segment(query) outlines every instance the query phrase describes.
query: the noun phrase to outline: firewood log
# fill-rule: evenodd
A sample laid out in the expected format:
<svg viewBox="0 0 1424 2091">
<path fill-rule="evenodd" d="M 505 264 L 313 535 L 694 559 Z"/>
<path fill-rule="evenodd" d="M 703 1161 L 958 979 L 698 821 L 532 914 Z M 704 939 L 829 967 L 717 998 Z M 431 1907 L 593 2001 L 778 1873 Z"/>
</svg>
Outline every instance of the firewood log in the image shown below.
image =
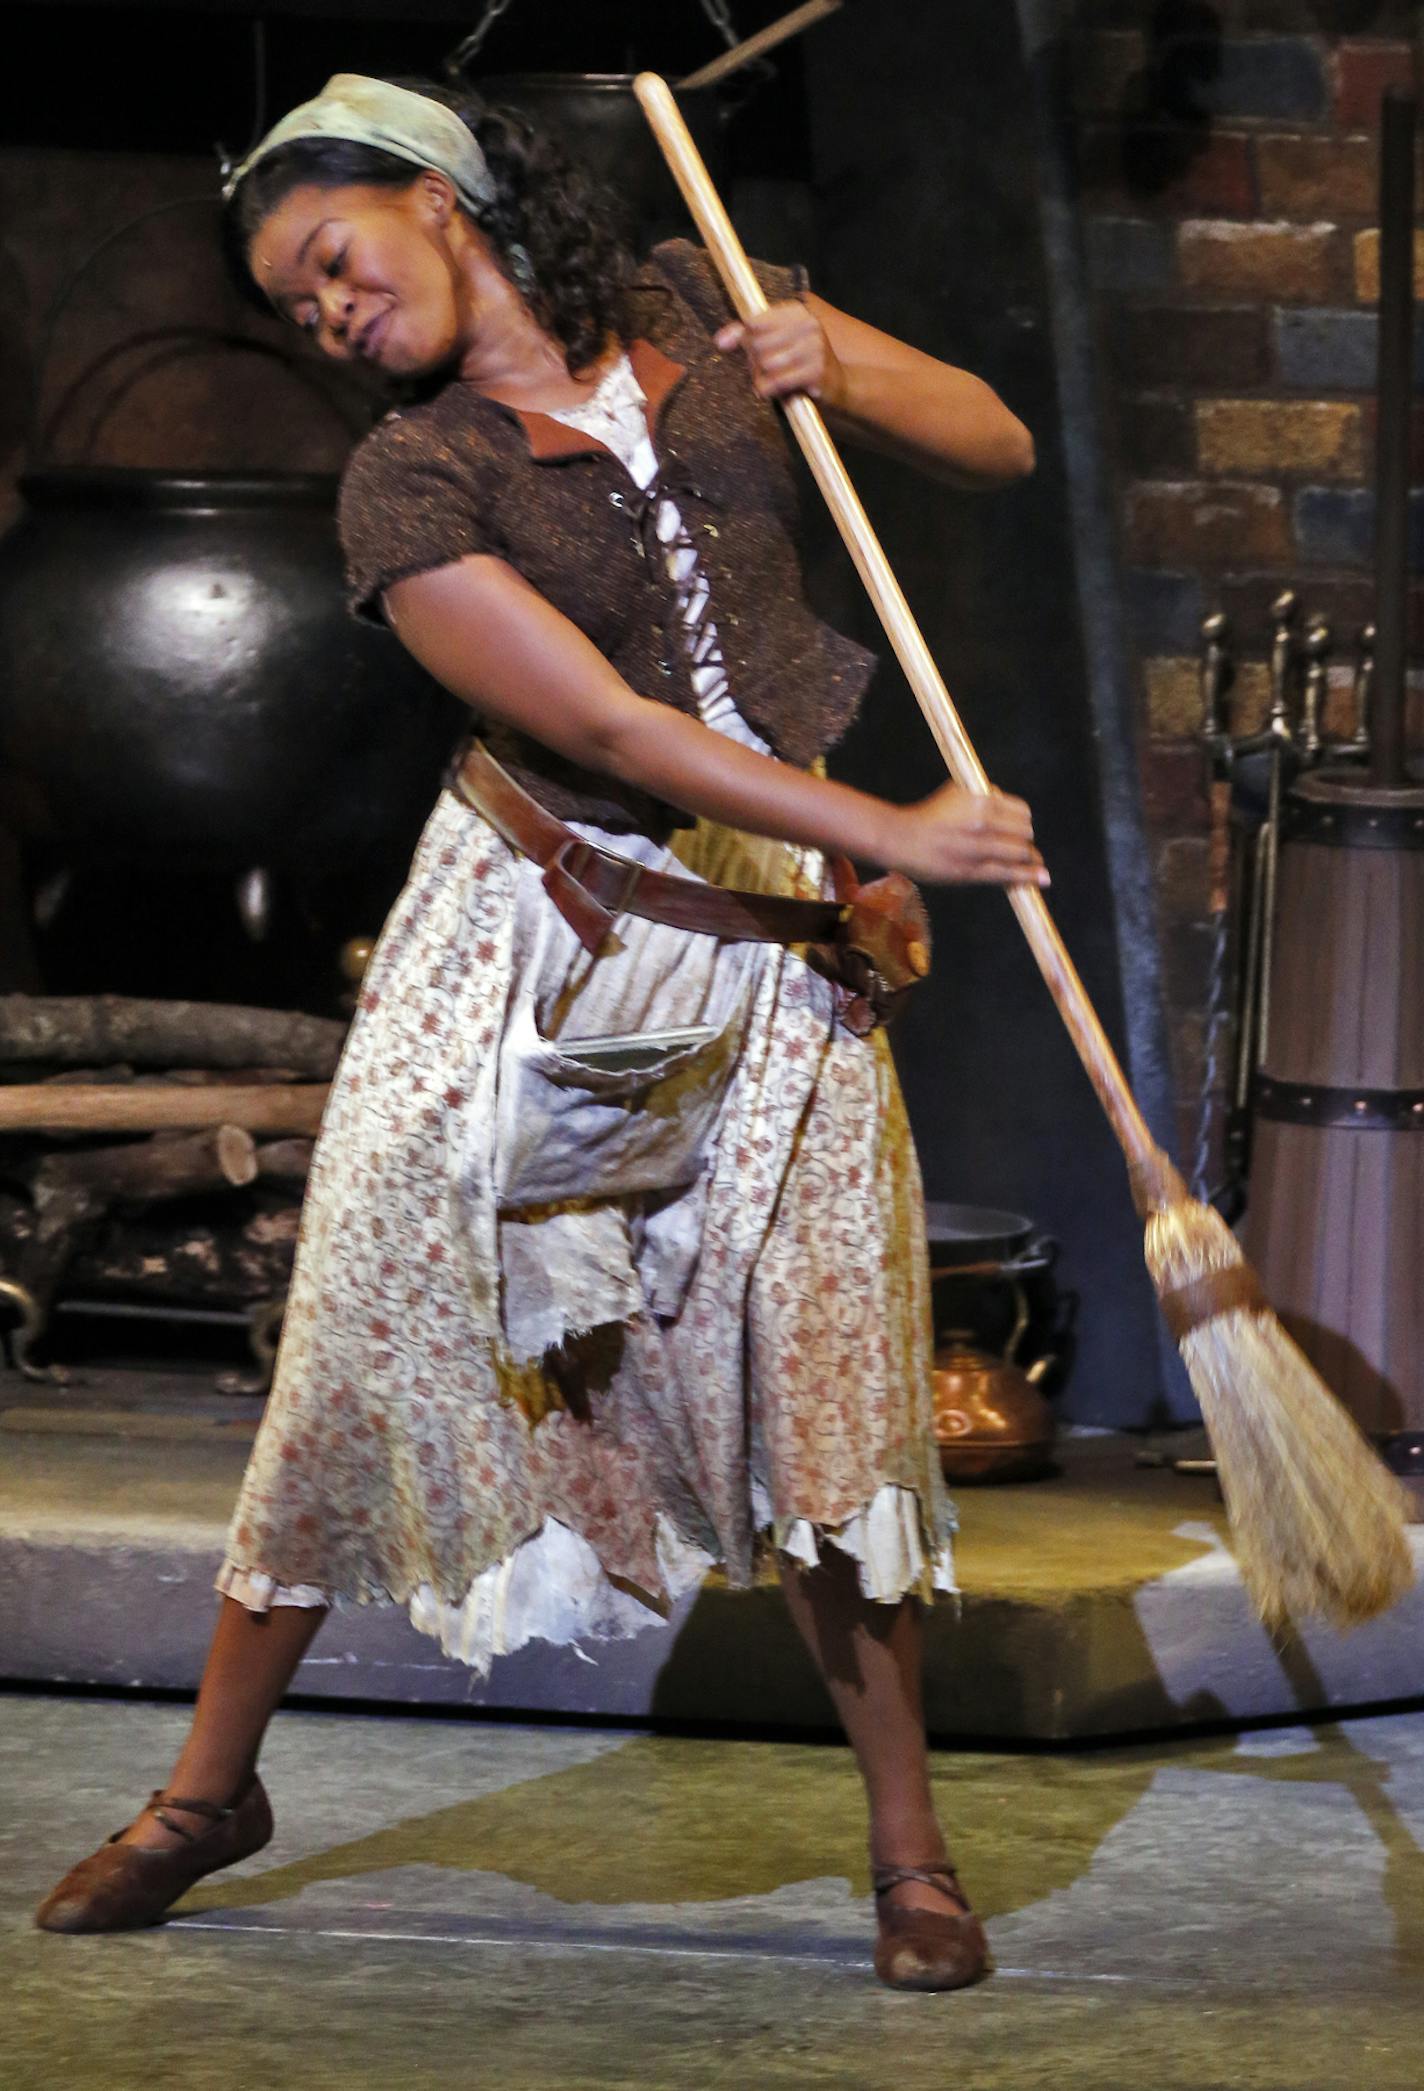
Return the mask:
<svg viewBox="0 0 1424 2091">
<path fill-rule="evenodd" d="M 120 1086 L 165 1084 L 191 1087 L 207 1085 L 264 1086 L 300 1083 L 301 1071 L 290 1068 L 244 1068 L 224 1069 L 196 1068 L 136 1069 L 125 1062 L 106 1067 L 69 1068 L 42 1077 L 47 1085 L 58 1087 Z"/>
<path fill-rule="evenodd" d="M 257 1175 L 256 1151 L 249 1132 L 224 1123 L 190 1137 L 168 1138 L 46 1156 L 32 1177 L 34 1223 L 12 1279 L 37 1334 L 77 1250 L 114 1206 L 130 1203 L 146 1203 L 250 1184 Z M 28 1337 L 15 1347 L 21 1368 L 29 1372 Z"/>
<path fill-rule="evenodd" d="M 0 997 L 0 1063 L 47 1062 L 62 1066 L 90 1066 L 124 1062 L 135 1066 L 241 1068 L 254 1066 L 287 1068 L 306 1078 L 326 1078 L 333 1072 L 345 1038 L 345 1024 L 300 1013 L 230 1005 L 106 996 L 42 997 L 14 994 Z"/>
<path fill-rule="evenodd" d="M 164 1207 L 154 1206 L 137 1215 L 101 1222 L 85 1232 L 66 1271 L 65 1293 L 203 1306 L 246 1308 L 285 1294 L 290 1277 L 297 1233 L 296 1209 L 233 1229 L 202 1221 L 178 1231 L 163 1226 Z"/>
<path fill-rule="evenodd" d="M 218 1084 L 189 1087 L 154 1084 L 75 1086 L 42 1084 L 0 1084 L 0 1133 L 27 1132 L 61 1133 L 151 1132 L 233 1125 L 254 1133 L 312 1136 L 317 1132 L 327 1095 L 327 1085 L 316 1083 L 246 1087 Z"/>
<path fill-rule="evenodd" d="M 257 1150 L 249 1132 L 230 1123 L 185 1136 L 162 1136 L 114 1147 L 90 1148 L 50 1155 L 34 1174 L 33 1186 L 37 1207 L 50 1196 L 74 1195 L 98 1207 L 121 1201 L 144 1202 L 250 1184 L 258 1174 Z"/>
<path fill-rule="evenodd" d="M 264 1180 L 300 1184 L 306 1181 L 314 1145 L 312 1141 L 293 1138 L 264 1144 L 256 1149 L 257 1174 Z"/>
</svg>

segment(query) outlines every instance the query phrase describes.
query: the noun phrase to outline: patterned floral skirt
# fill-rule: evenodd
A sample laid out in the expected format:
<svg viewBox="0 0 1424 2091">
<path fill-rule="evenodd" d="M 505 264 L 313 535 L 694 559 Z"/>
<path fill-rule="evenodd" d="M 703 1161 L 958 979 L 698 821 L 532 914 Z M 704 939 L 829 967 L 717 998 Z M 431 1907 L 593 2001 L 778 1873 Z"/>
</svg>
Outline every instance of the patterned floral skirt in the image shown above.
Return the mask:
<svg viewBox="0 0 1424 2091">
<path fill-rule="evenodd" d="M 477 1670 L 534 1637 L 559 1642 L 639 1632 L 715 1565 L 744 1586 L 769 1547 L 811 1565 L 827 1541 L 855 1556 L 863 1589 L 876 1600 L 952 1587 L 948 1506 L 931 1432 L 927 1264 L 918 1167 L 884 1034 L 859 1041 L 836 1024 L 833 990 L 795 954 L 773 945 L 728 944 L 623 917 L 613 950 L 589 961 L 543 892 L 538 869 L 509 850 L 474 810 L 443 793 L 371 963 L 315 1154 L 274 1387 L 239 1498 L 218 1588 L 249 1606 L 392 1600 Z M 818 892 L 820 858 L 703 824 L 676 842 L 677 871 L 768 891 Z M 599 1041 L 672 1033 L 618 1061 Z M 611 846 L 657 864 L 667 852 L 623 836 Z"/>
</svg>

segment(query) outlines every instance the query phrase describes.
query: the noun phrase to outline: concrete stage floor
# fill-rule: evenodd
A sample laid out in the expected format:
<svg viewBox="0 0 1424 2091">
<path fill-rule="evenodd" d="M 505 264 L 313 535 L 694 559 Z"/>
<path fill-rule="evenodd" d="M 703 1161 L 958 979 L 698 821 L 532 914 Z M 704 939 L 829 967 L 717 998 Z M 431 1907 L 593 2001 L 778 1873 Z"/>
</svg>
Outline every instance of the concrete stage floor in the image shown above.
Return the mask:
<svg viewBox="0 0 1424 2091">
<path fill-rule="evenodd" d="M 123 1820 L 166 1768 L 187 1717 L 179 1705 L 12 1694 L 0 1701 L 0 1773 L 8 1799 L 0 1871 L 0 2082 L 13 2091 L 591 2091 L 636 2085 L 642 2091 L 1008 2091 L 1413 2091 L 1420 2081 L 1419 1987 L 1424 1979 L 1424 1714 L 1071 1754 L 940 1754 L 940 1803 L 968 1883 L 987 1917 L 1000 1972 L 976 1991 L 949 1997 L 894 1996 L 873 1983 L 858 1784 L 843 1748 L 508 1725 L 425 1714 L 288 1712 L 276 1721 L 265 1766 L 280 1821 L 275 1844 L 241 1868 L 200 1885 L 165 1929 L 113 1938 L 59 1939 L 29 1929 L 29 1910 L 60 1869 Z"/>
<path fill-rule="evenodd" d="M 1064 1741 L 1424 1699 L 1424 1588 L 1371 1627 L 1345 1637 L 1319 1629 L 1276 1646 L 1253 1617 L 1225 1542 L 1225 1519 L 1213 1482 L 1140 1465 L 1140 1441 L 1092 1436 L 1065 1442 L 1061 1477 L 1024 1487 L 963 1489 L 958 1563 L 963 1604 L 937 1604 L 928 1621 L 927 1700 L 932 1731 L 944 1740 Z M 200 1672 L 213 1617 L 212 1579 L 260 1403 L 214 1395 L 207 1380 L 107 1373 L 70 1389 L 35 1388 L 0 1374 L 0 1679 L 189 1690 Z M 477 1707 L 496 1713 L 574 1713 L 593 1718 L 736 1724 L 803 1730 L 829 1724 L 829 1705 L 774 1587 L 733 1594 L 713 1584 L 632 1640 L 559 1650 L 539 1643 L 498 1661 L 488 1682 L 476 1680 L 389 1606 L 337 1611 L 300 1670 L 296 1690 L 305 1697 Z"/>
</svg>

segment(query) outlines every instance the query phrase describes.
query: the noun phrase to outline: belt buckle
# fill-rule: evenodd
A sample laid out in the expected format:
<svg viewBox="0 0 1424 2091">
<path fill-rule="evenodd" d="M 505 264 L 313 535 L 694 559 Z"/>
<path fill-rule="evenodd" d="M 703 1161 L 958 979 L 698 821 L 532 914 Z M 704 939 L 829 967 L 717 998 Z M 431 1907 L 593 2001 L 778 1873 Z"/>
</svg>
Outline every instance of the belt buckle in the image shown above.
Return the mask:
<svg viewBox="0 0 1424 2091">
<path fill-rule="evenodd" d="M 626 875 L 622 890 L 609 912 L 616 916 L 629 911 L 634 897 L 642 880 L 646 867 L 636 861 L 616 859 L 626 865 Z"/>
<path fill-rule="evenodd" d="M 580 837 L 562 847 L 554 860 L 568 877 L 612 917 L 627 912 L 647 867 L 633 860 L 624 859 Z M 615 868 L 625 874 L 615 895 L 606 901 L 594 893 L 587 883 L 589 871 L 595 865 Z"/>
</svg>

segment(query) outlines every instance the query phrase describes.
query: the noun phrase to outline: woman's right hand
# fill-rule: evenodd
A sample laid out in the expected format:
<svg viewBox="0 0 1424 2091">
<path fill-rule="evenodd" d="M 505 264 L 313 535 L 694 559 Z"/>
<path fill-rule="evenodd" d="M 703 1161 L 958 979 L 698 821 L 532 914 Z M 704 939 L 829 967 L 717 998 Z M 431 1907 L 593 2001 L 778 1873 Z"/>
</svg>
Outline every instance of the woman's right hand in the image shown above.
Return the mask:
<svg viewBox="0 0 1424 2091">
<path fill-rule="evenodd" d="M 879 853 L 887 865 L 923 882 L 1007 885 L 1030 883 L 1043 887 L 1051 881 L 1034 842 L 1030 808 L 1021 799 L 996 792 L 981 796 L 948 783 L 917 804 L 892 808 L 886 848 Z"/>
<path fill-rule="evenodd" d="M 1030 811 L 1022 801 L 1002 794 L 974 795 L 947 784 L 916 805 L 902 807 L 743 746 L 667 704 L 636 695 L 583 633 L 521 576 L 493 555 L 472 555 L 394 583 L 384 594 L 387 617 L 408 649 L 435 678 L 485 716 L 533 737 L 558 754 L 700 816 L 751 832 L 881 864 L 927 882 L 1010 884 L 1049 882 L 1033 842 Z"/>
</svg>

